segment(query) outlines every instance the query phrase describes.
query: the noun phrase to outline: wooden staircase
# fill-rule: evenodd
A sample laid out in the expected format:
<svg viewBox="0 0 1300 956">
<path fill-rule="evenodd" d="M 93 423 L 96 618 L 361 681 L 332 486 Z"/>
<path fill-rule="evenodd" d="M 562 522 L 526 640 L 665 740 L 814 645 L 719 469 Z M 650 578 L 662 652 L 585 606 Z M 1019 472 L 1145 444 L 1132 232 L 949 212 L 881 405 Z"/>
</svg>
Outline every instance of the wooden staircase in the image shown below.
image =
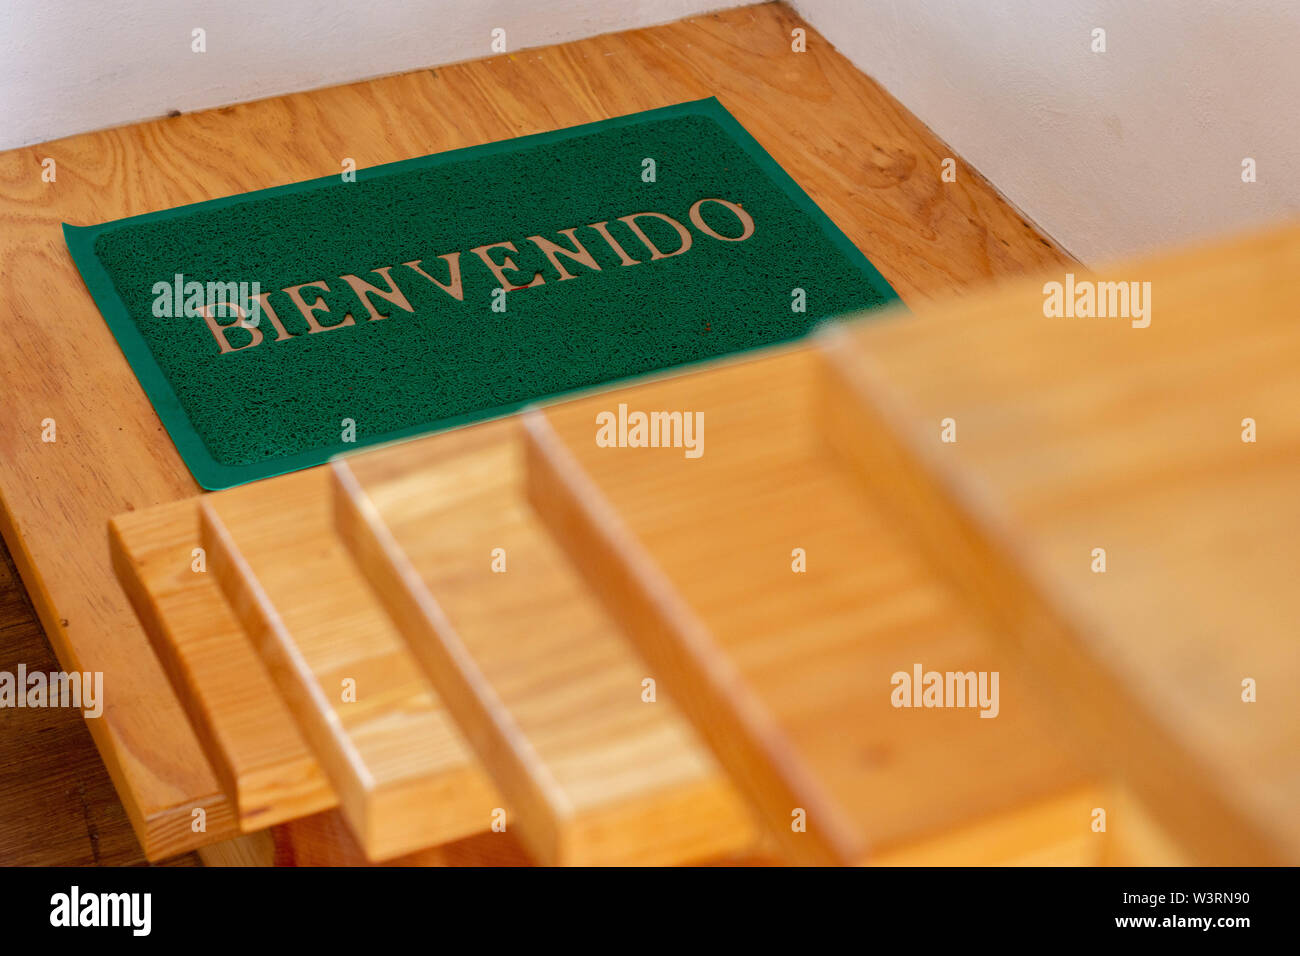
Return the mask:
<svg viewBox="0 0 1300 956">
<path fill-rule="evenodd" d="M 110 524 L 115 566 L 222 783 L 232 794 L 245 834 L 275 828 L 262 857 L 307 862 L 678 864 L 716 861 L 915 864 L 1293 862 L 1300 858 L 1295 568 L 1300 567 L 1300 333 L 1288 313 L 1300 269 L 1300 230 L 1131 266 L 1155 288 L 1152 324 L 1044 317 L 1042 281 L 1024 282 L 911 315 L 832 326 L 815 340 L 348 457 L 323 467 L 118 517 Z M 702 412 L 703 454 L 690 458 L 681 447 L 603 447 L 595 441 L 598 416 L 618 408 Z M 897 707 L 894 674 L 928 671 L 999 675 L 995 717 L 974 706 Z M 1258 441 L 1242 441 L 1244 418 L 1258 422 Z"/>
</svg>

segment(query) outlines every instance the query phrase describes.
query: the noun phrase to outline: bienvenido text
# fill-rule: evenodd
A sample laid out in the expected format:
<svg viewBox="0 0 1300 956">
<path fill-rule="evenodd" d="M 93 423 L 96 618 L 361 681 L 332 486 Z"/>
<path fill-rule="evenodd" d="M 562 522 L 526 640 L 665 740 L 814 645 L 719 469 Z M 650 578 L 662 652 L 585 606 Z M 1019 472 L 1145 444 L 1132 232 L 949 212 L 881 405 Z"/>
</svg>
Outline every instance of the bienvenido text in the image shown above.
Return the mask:
<svg viewBox="0 0 1300 956">
<path fill-rule="evenodd" d="M 703 198 L 691 205 L 686 216 L 690 226 L 667 214 L 653 210 L 617 217 L 618 228 L 608 220 L 556 230 L 553 239 L 539 234 L 525 237 L 523 251 L 512 239 L 475 246 L 463 257 L 459 251 L 362 270 L 377 282 L 351 272 L 256 294 L 248 306 L 236 301 L 196 303 L 198 314 L 205 320 L 221 355 L 356 326 L 358 314 L 371 323 L 388 319 L 396 309 L 415 314 L 407 293 L 417 283 L 428 283 L 456 301 L 465 302 L 471 264 L 485 291 L 510 293 L 599 273 L 609 268 L 630 268 L 686 254 L 696 247 L 696 233 L 709 242 L 740 243 L 755 235 L 755 220 L 738 204 L 722 198 Z M 347 311 L 333 312 L 325 297 L 335 297 L 336 307 L 345 294 Z M 292 333 L 281 316 L 300 315 Z M 603 268 L 592 249 L 609 250 Z M 645 231 L 651 222 L 659 222 L 654 239 Z M 544 266 L 540 270 L 518 264 L 521 260 Z M 156 285 L 155 293 L 169 289 L 168 281 Z M 265 333 L 262 317 L 270 324 Z"/>
</svg>

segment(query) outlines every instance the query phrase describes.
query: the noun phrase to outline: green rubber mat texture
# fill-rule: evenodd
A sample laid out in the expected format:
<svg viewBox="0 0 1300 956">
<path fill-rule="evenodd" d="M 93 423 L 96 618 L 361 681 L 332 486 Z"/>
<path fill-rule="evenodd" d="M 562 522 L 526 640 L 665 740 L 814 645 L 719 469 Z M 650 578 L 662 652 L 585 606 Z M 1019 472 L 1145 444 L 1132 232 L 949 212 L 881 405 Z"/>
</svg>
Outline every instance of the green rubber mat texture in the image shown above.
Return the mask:
<svg viewBox="0 0 1300 956">
<path fill-rule="evenodd" d="M 218 489 L 320 463 L 339 452 L 508 413 L 532 402 L 799 337 L 828 317 L 892 303 L 897 296 L 872 265 L 714 98 L 561 130 L 359 170 L 352 183 L 337 175 L 82 228 L 64 225 L 66 241 L 87 286 L 190 470 L 203 488 Z M 157 317 L 154 302 L 179 273 L 185 282 L 258 283 L 284 332 L 260 314 L 258 343 L 230 311 L 216 313 L 229 352 L 202 316 Z M 649 211 L 670 217 L 689 231 L 690 248 L 658 259 L 621 217 Z M 647 215 L 633 220 L 663 254 L 684 244 L 671 222 Z M 538 274 L 543 283 L 502 293 L 500 280 L 473 248 L 508 241 L 518 250 L 492 249 L 492 261 L 514 260 L 505 280 L 521 286 Z M 575 238 L 600 268 L 558 255 L 570 278 L 564 280 L 531 235 L 576 251 Z M 410 309 L 370 294 L 377 321 L 343 275 L 404 294 Z M 721 199 L 739 206 L 755 227 L 744 239 L 745 220 L 719 202 L 704 202 L 697 214 L 717 239 L 691 220 L 690 209 L 701 199 Z M 321 331 L 315 331 L 284 288 L 318 282 L 300 293 Z M 654 182 L 645 181 L 648 160 L 654 160 Z M 592 223 L 605 223 L 611 244 Z"/>
</svg>

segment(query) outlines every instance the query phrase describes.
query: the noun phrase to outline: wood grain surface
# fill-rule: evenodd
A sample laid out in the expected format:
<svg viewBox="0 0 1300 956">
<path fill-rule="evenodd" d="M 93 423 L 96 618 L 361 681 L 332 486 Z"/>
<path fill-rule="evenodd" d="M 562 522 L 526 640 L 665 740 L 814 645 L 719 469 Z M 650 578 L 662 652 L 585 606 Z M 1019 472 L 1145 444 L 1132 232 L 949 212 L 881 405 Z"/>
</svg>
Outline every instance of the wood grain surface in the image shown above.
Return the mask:
<svg viewBox="0 0 1300 956">
<path fill-rule="evenodd" d="M 786 856 L 812 863 L 852 862 L 1048 798 L 1087 780 L 1056 715 L 1037 698 L 1023 669 L 998 649 L 944 581 L 902 536 L 822 438 L 817 422 L 823 365 L 816 353 L 800 346 L 547 407 L 528 416 L 530 500 L 652 665 L 661 688 L 689 714 L 735 782 L 754 801 Z M 990 720 L 971 707 L 913 709 L 892 707 L 891 675 L 920 665 L 928 672 L 998 672 L 1000 705 Z M 602 447 L 595 441 L 597 415 L 622 405 L 631 410 L 678 410 L 704 419 L 702 455 L 689 459 L 681 447 Z"/>
<path fill-rule="evenodd" d="M 1300 329 L 1294 310 L 1300 294 L 1300 226 L 1294 225 L 1091 272 L 1077 271 L 1076 282 L 1150 282 L 1150 325 L 1136 328 L 1131 317 L 1045 317 L 1044 279 L 1065 282 L 1063 274 L 1017 284 L 900 321 L 869 321 L 835 330 L 823 340 L 834 370 L 821 420 L 826 434 L 935 563 L 992 622 L 991 631 L 1024 655 L 1093 748 L 1100 765 L 1123 777 L 1159 821 L 1203 864 L 1300 863 L 1300 658 L 1295 645 L 1300 612 Z M 942 420 L 952 419 L 956 441 L 941 441 Z M 1244 441 L 1248 418 L 1255 422 L 1255 441 Z M 1253 681 L 1255 698 L 1247 701 L 1245 681 Z"/>
<path fill-rule="evenodd" d="M 365 166 L 562 127 L 715 94 L 858 245 L 910 304 L 1060 261 L 1063 256 L 960 161 L 957 183 L 940 182 L 940 160 L 953 152 L 810 28 L 806 54 L 790 51 L 790 31 L 803 24 L 788 8 L 771 3 L 646 29 L 72 137 L 0 155 L 0 391 L 0 526 L 63 667 L 104 671 L 109 695 L 105 717 L 90 728 L 146 852 L 155 859 L 236 831 L 235 814 L 111 570 L 105 527 L 110 516 L 187 497 L 198 491 L 85 289 L 62 242 L 61 223 L 88 224 L 339 172 L 346 156 Z M 191 832 L 192 809 L 207 809 L 208 834 Z M 56 161 L 57 181 L 42 182 L 42 159 Z M 57 442 L 42 442 L 44 420 L 56 421 Z"/>
<path fill-rule="evenodd" d="M 273 844 L 273 863 L 283 866 L 372 866 L 377 864 L 368 858 L 347 821 L 338 809 L 289 822 L 275 827 L 270 833 Z M 515 829 L 502 832 L 488 831 L 384 861 L 384 865 L 408 867 L 485 866 L 519 867 L 535 865 L 517 837 Z"/>
<path fill-rule="evenodd" d="M 340 808 L 370 859 L 379 861 L 489 830 L 501 798 L 476 762 L 447 711 L 334 530 L 329 471 L 313 469 L 205 496 L 200 503 L 201 533 L 216 578 L 337 795 Z"/>
<path fill-rule="evenodd" d="M 200 535 L 198 499 L 188 499 L 118 516 L 110 522 L 110 543 L 117 576 L 129 597 L 226 793 L 234 799 L 241 830 L 247 833 L 337 806 L 337 798 L 240 622 L 225 599 L 205 552 L 195 546 Z"/>
<path fill-rule="evenodd" d="M 71 708 L 4 708 L 0 710 L 0 866 L 46 866 L 141 865 L 147 862 L 79 711 Z M 59 666 L 43 634 L 6 549 L 0 543 L 0 671 L 14 673 L 21 663 L 31 672 L 59 670 Z M 181 865 L 197 862 L 191 853 L 176 859 Z"/>
<path fill-rule="evenodd" d="M 522 432 L 515 421 L 505 419 L 335 461 L 337 528 L 490 774 L 517 813 L 519 830 L 538 861 L 546 864 L 655 865 L 697 862 L 746 849 L 755 839 L 748 810 L 682 716 L 668 699 L 645 699 L 646 668 L 527 504 L 522 481 Z"/>
</svg>

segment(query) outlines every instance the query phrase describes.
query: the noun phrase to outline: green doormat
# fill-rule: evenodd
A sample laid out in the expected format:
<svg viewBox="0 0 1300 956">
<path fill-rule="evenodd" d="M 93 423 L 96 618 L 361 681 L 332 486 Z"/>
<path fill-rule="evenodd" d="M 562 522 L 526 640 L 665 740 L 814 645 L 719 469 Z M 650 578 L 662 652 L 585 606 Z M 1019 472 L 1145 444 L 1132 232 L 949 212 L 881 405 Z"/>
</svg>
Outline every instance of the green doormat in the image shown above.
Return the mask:
<svg viewBox="0 0 1300 956">
<path fill-rule="evenodd" d="M 218 489 L 324 462 L 337 452 L 508 413 L 531 402 L 798 337 L 827 317 L 893 302 L 896 294 L 868 261 L 716 99 L 706 99 L 563 130 L 429 156 L 87 227 L 63 227 L 68 247 L 96 303 L 198 483 Z"/>
</svg>

